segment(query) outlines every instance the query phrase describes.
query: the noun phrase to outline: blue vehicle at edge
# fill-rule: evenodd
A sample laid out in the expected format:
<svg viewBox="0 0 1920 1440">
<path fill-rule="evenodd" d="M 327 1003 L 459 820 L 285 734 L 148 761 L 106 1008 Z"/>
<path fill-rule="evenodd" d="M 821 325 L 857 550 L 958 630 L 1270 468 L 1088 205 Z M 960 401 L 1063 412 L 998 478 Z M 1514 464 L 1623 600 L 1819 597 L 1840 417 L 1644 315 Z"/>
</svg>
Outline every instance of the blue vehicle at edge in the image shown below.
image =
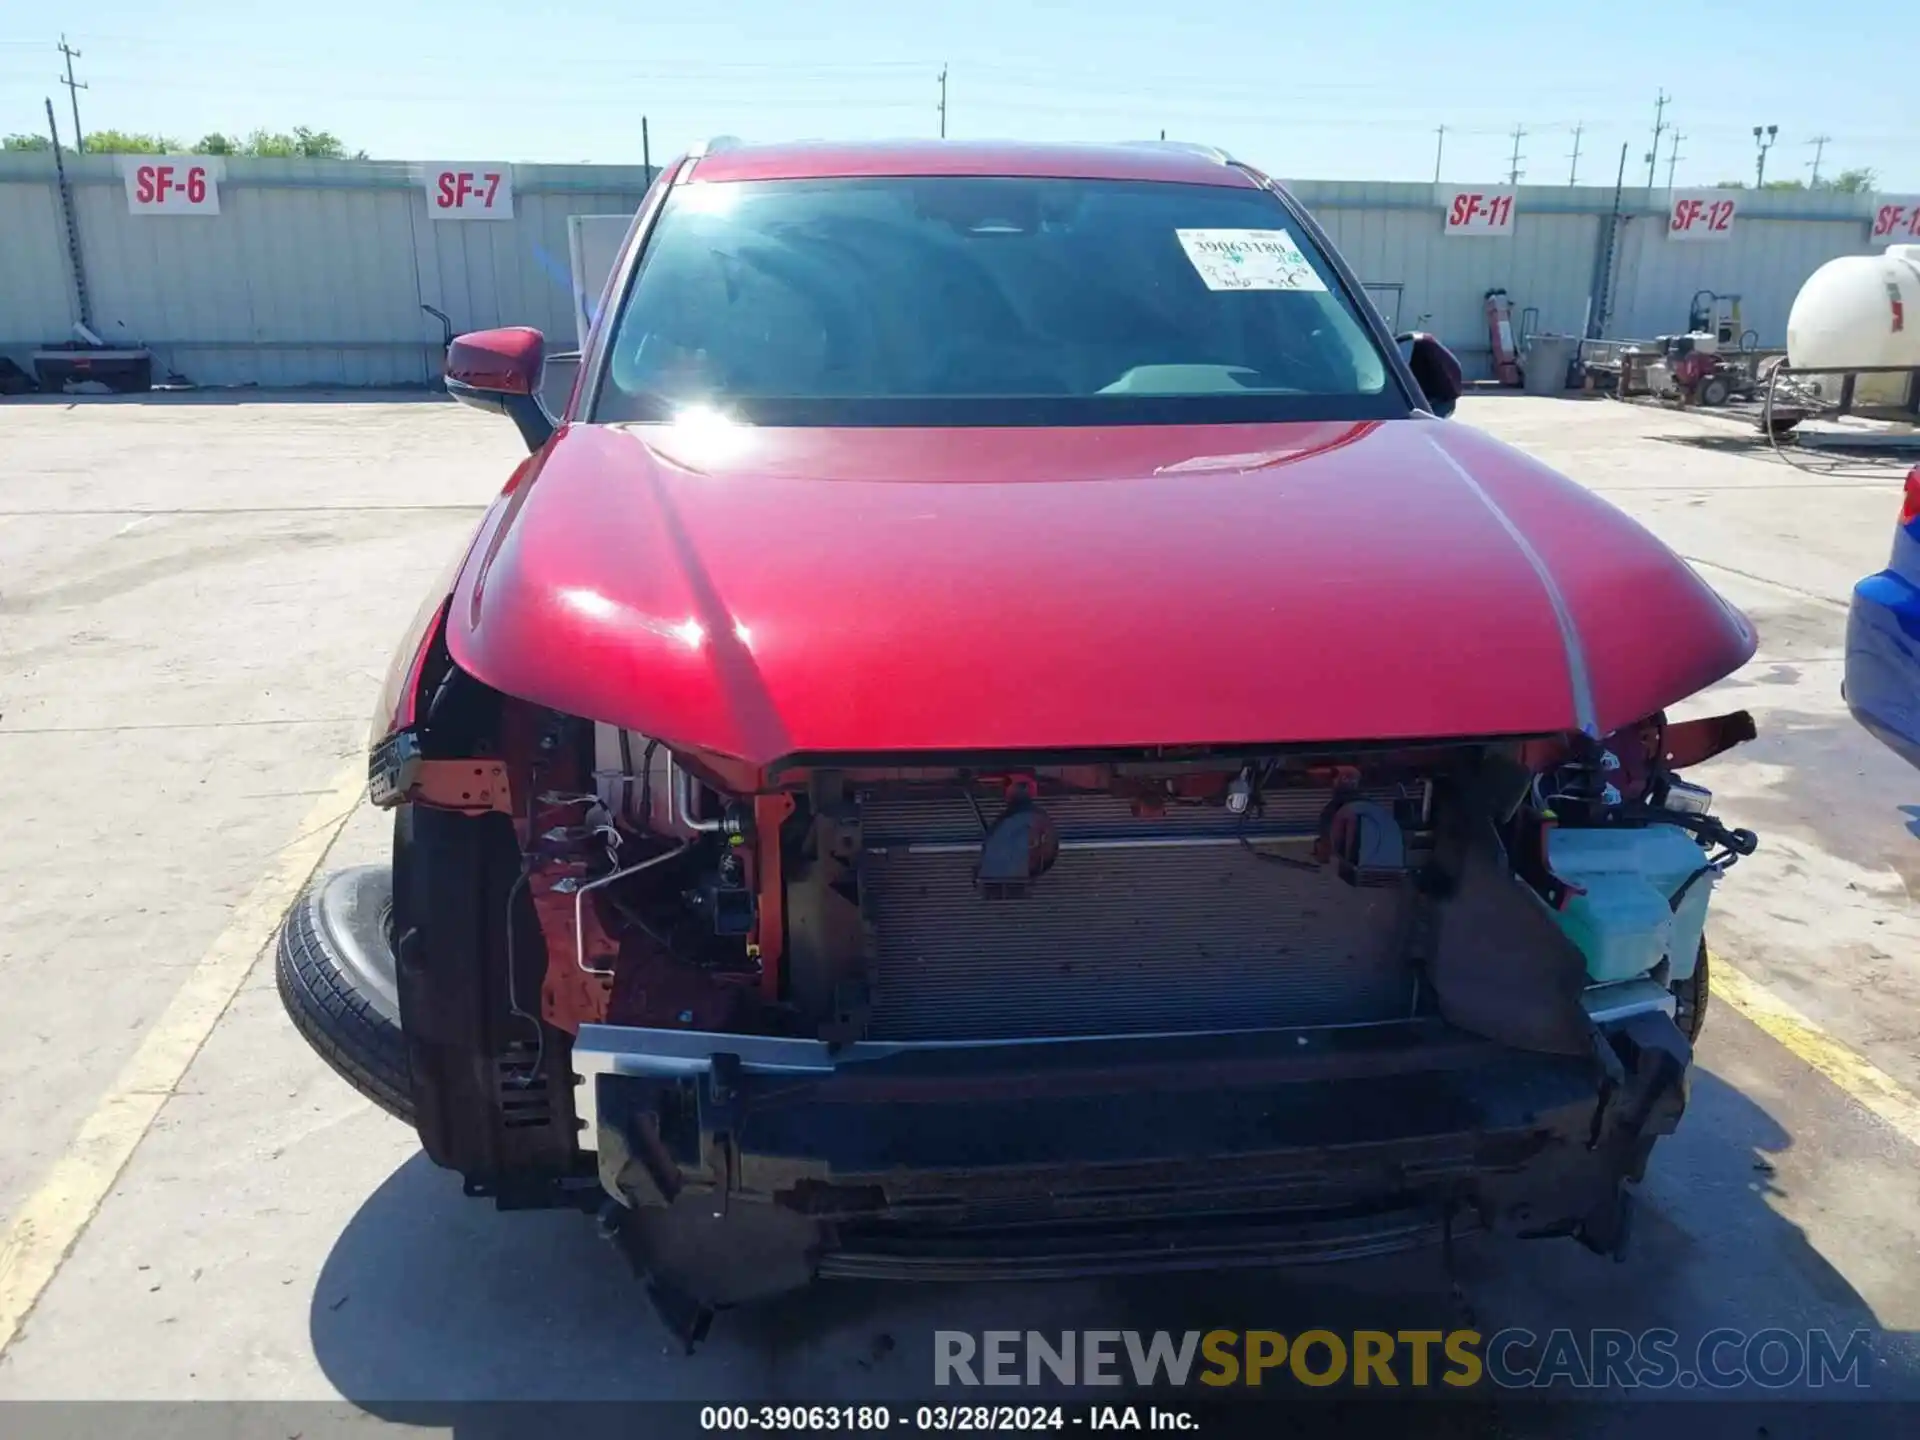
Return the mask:
<svg viewBox="0 0 1920 1440">
<path fill-rule="evenodd" d="M 1843 695 L 1854 716 L 1863 726 L 1913 765 L 1920 766 L 1920 465 L 1907 475 L 1903 504 L 1888 567 L 1861 580 L 1854 588 L 1847 630 Z"/>
</svg>

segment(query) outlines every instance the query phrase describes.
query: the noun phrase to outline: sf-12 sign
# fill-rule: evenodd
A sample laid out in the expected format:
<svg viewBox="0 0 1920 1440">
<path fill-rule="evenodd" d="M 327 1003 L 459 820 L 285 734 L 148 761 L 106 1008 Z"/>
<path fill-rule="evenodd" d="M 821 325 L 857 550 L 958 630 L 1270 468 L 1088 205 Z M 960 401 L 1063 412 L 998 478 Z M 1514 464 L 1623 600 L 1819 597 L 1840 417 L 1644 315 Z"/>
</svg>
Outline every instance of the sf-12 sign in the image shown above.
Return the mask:
<svg viewBox="0 0 1920 1440">
<path fill-rule="evenodd" d="M 219 215 L 218 183 L 224 173 L 222 159 L 211 156 L 173 156 L 125 155 L 118 157 L 118 167 L 124 182 L 129 212 L 135 215 Z"/>
<path fill-rule="evenodd" d="M 1730 238 L 1736 221 L 1739 203 L 1736 192 L 1716 191 L 1676 192 L 1670 194 L 1668 236 L 1676 240 L 1725 240 Z"/>
<path fill-rule="evenodd" d="M 1448 195 L 1445 206 L 1445 233 L 1450 236 L 1510 236 L 1513 231 L 1516 192 L 1510 188 L 1498 189 L 1463 189 Z"/>
<path fill-rule="evenodd" d="M 421 176 L 426 192 L 428 214 L 435 219 L 462 220 L 510 220 L 513 216 L 513 191 L 510 165 L 441 164 L 424 167 Z"/>
<path fill-rule="evenodd" d="M 1876 197 L 1871 233 L 1872 240 L 1887 243 L 1907 243 L 1920 242 L 1920 196 L 1907 197 Z"/>
</svg>

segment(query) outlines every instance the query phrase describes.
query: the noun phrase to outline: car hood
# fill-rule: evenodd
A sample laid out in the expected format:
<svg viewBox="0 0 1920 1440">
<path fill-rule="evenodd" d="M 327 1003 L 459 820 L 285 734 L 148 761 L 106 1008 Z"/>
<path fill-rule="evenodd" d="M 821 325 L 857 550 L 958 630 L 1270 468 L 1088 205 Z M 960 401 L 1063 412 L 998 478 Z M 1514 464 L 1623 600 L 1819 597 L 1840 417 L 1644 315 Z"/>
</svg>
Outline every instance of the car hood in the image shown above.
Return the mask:
<svg viewBox="0 0 1920 1440">
<path fill-rule="evenodd" d="M 1749 624 L 1647 531 L 1572 481 L 1463 424 L 1416 418 L 1382 423 L 957 429 L 763 429 L 695 419 L 675 425 L 567 426 L 522 470 L 483 522 L 449 605 L 447 643 L 455 662 L 506 694 L 758 764 L 796 755 L 1413 739 L 1613 729 L 1689 695 L 1744 663 L 1756 644 Z"/>
</svg>

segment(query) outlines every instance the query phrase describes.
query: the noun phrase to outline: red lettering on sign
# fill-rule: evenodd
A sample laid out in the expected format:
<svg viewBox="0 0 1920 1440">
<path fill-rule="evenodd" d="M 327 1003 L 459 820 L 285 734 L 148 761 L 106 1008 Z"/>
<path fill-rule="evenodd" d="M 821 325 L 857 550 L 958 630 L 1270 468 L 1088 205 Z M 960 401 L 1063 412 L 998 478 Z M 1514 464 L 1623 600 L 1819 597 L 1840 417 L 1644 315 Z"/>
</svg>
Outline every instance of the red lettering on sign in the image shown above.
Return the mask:
<svg viewBox="0 0 1920 1440">
<path fill-rule="evenodd" d="M 501 177 L 499 173 L 489 173 L 483 176 L 488 185 L 485 193 L 484 204 L 487 208 L 492 208 Z"/>
<path fill-rule="evenodd" d="M 136 198 L 139 204 L 152 203 L 156 197 L 154 189 L 155 169 L 150 165 L 139 166 L 136 172 Z"/>
<path fill-rule="evenodd" d="M 450 208 L 454 205 L 453 176 L 451 172 L 443 172 L 438 176 L 435 202 L 438 208 Z"/>
<path fill-rule="evenodd" d="M 206 200 L 206 173 L 204 167 L 195 166 L 189 169 L 186 185 L 186 191 L 189 202 L 198 205 Z"/>
<path fill-rule="evenodd" d="M 1735 212 L 1735 201 L 1715 201 L 1710 208 L 1709 228 L 1716 231 L 1728 231 Z"/>
<path fill-rule="evenodd" d="M 1690 230 L 1696 220 L 1700 218 L 1704 210 L 1702 202 L 1697 199 L 1687 199 L 1675 203 L 1671 227 L 1676 230 Z"/>
<path fill-rule="evenodd" d="M 168 165 L 156 166 L 156 189 L 158 197 L 163 200 L 170 189 L 176 188 L 171 179 L 175 167 Z"/>
<path fill-rule="evenodd" d="M 1880 239 L 1902 234 L 1920 237 L 1920 205 L 1909 206 L 1902 204 L 1883 204 L 1878 208 L 1871 233 L 1873 238 Z"/>
<path fill-rule="evenodd" d="M 1496 227 L 1504 226 L 1510 221 L 1514 197 L 1510 195 L 1503 195 L 1494 200 L 1491 207 L 1491 224 Z"/>
</svg>

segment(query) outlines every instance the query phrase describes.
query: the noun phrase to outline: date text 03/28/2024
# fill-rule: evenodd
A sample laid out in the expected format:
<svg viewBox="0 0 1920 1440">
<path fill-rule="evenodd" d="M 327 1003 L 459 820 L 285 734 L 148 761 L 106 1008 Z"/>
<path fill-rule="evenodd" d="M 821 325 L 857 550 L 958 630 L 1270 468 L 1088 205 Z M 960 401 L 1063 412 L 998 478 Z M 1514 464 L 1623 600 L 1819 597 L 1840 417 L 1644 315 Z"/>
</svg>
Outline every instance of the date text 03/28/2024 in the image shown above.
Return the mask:
<svg viewBox="0 0 1920 1440">
<path fill-rule="evenodd" d="M 1129 1405 L 985 1405 L 945 1404 L 895 1408 L 882 1404 L 854 1405 L 720 1405 L 701 1408 L 700 1429 L 714 1432 L 790 1434 L 812 1432 L 878 1433 L 896 1429 L 916 1433 L 962 1433 L 1063 1432 L 1068 1430 L 1181 1432 L 1198 1430 L 1199 1422 L 1191 1412 L 1177 1408 Z"/>
</svg>

